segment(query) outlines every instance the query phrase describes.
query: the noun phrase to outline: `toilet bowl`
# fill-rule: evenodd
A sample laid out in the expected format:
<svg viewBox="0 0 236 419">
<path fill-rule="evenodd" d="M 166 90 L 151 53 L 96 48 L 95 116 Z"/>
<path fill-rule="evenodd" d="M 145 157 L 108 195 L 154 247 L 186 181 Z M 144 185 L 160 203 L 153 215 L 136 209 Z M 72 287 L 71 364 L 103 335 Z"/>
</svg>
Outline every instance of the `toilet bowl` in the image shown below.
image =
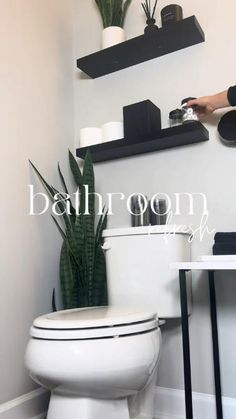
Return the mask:
<svg viewBox="0 0 236 419">
<path fill-rule="evenodd" d="M 178 273 L 170 269 L 169 264 L 174 261 L 178 262 L 191 260 L 190 233 L 176 226 L 154 226 L 105 230 L 103 233 L 107 272 L 109 307 L 68 310 L 49 314 L 36 319 L 31 328 L 31 337 L 26 352 L 26 365 L 33 379 L 52 392 L 47 419 L 153 419 L 153 397 L 161 346 L 161 336 L 159 319 L 177 318 L 181 317 Z M 188 295 L 191 296 L 191 277 L 188 281 Z M 188 313 L 192 313 L 190 304 Z M 146 309 L 142 308 L 145 303 Z"/>
<path fill-rule="evenodd" d="M 77 309 L 56 312 L 37 318 L 34 322 L 30 332 L 31 336 L 26 352 L 25 362 L 32 378 L 38 383 L 51 391 L 51 396 L 47 419 L 141 419 L 144 411 L 147 418 L 153 419 L 152 404 L 152 391 L 155 384 L 161 344 L 161 334 L 157 317 L 155 312 L 132 308 L 110 306 L 108 307 Z"/>
</svg>

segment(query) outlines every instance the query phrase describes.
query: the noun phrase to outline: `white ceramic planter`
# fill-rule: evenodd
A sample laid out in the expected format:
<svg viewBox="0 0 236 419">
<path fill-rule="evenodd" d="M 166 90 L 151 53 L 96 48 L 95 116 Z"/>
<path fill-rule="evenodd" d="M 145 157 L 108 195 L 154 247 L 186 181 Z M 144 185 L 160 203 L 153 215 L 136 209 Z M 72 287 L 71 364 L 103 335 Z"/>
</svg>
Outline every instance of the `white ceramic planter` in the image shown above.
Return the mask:
<svg viewBox="0 0 236 419">
<path fill-rule="evenodd" d="M 124 29 L 120 27 L 115 26 L 111 26 L 106 28 L 105 28 L 102 33 L 102 47 L 103 49 L 108 48 L 112 46 L 125 41 L 126 39 L 126 37 Z"/>
<path fill-rule="evenodd" d="M 107 122 L 109 123 L 105 123 L 102 127 L 102 142 L 107 142 L 124 138 L 124 129 L 123 122 Z"/>
<path fill-rule="evenodd" d="M 86 128 L 82 128 L 80 131 L 80 136 L 79 147 L 86 147 L 94 145 L 102 142 L 102 132 L 101 128 L 93 127 L 88 127 Z"/>
</svg>

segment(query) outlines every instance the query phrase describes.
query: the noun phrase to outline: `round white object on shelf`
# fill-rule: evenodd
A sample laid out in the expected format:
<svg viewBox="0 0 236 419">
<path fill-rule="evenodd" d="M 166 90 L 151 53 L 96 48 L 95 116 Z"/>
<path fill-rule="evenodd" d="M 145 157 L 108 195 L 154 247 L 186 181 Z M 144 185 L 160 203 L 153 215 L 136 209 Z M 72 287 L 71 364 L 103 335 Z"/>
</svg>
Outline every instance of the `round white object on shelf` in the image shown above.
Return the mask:
<svg viewBox="0 0 236 419">
<path fill-rule="evenodd" d="M 103 49 L 108 48 L 112 46 L 125 41 L 126 39 L 126 37 L 124 29 L 120 27 L 116 26 L 110 26 L 104 29 L 103 28 L 102 37 L 102 47 Z"/>
<path fill-rule="evenodd" d="M 123 122 L 119 122 L 115 121 L 114 122 L 110 122 L 106 123 L 102 126 L 102 142 L 107 142 L 124 138 L 124 127 Z"/>
<path fill-rule="evenodd" d="M 84 128 L 80 129 L 80 139 L 79 143 L 80 147 L 86 147 L 94 145 L 102 142 L 102 132 L 101 128 L 95 127 L 86 127 L 88 128 Z"/>
</svg>

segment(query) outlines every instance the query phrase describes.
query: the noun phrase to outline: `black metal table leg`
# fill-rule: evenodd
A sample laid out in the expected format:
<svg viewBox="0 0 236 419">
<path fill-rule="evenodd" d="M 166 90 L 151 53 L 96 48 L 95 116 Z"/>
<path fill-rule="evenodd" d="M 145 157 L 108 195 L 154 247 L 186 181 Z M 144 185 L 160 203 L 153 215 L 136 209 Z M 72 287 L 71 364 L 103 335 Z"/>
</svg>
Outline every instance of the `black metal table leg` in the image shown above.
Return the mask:
<svg viewBox="0 0 236 419">
<path fill-rule="evenodd" d="M 214 272 L 209 270 L 208 274 L 209 280 L 210 302 L 211 317 L 212 333 L 213 350 L 214 364 L 215 387 L 216 399 L 217 419 L 223 419 L 222 400 L 221 381 L 219 352 L 218 333 L 216 303 L 215 285 L 214 278 Z"/>
<path fill-rule="evenodd" d="M 186 275 L 186 271 L 180 269 L 179 273 L 180 293 L 181 308 L 182 322 L 182 328 L 183 350 L 184 372 L 185 394 L 186 419 L 193 419 L 192 393 L 191 372 L 190 350 L 189 333 L 188 308 L 187 294 Z"/>
</svg>

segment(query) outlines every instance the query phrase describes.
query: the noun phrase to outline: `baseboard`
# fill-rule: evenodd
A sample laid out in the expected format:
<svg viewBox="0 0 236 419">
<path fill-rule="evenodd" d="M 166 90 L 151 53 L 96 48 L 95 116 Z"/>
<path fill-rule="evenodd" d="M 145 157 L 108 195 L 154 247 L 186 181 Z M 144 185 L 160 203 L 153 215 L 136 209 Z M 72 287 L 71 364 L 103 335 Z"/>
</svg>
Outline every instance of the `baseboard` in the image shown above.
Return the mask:
<svg viewBox="0 0 236 419">
<path fill-rule="evenodd" d="M 44 413 L 47 409 L 48 402 L 49 398 L 48 394 L 44 389 L 39 388 L 27 394 L 21 396 L 17 398 L 2 404 L 0 404 L 0 419 L 44 419 L 45 417 Z"/>
<path fill-rule="evenodd" d="M 155 402 L 155 419 L 186 419 L 185 412 L 184 391 L 172 389 L 157 387 L 156 391 Z M 193 393 L 193 399 L 194 419 L 216 419 L 215 396 L 211 395 L 199 393 Z M 223 403 L 224 419 L 236 419 L 236 399 L 228 398 L 223 396 Z"/>
<path fill-rule="evenodd" d="M 47 392 L 40 388 L 29 393 L 7 402 L 0 405 L 0 419 L 44 419 L 49 397 Z M 155 419 L 186 419 L 185 414 L 184 391 L 180 390 L 170 389 L 161 387 L 157 387 L 155 397 Z M 194 419 L 216 419 L 215 401 L 215 397 L 211 395 L 199 393 L 193 393 Z M 236 399 L 223 397 L 223 403 L 224 419 L 236 419 Z"/>
</svg>

